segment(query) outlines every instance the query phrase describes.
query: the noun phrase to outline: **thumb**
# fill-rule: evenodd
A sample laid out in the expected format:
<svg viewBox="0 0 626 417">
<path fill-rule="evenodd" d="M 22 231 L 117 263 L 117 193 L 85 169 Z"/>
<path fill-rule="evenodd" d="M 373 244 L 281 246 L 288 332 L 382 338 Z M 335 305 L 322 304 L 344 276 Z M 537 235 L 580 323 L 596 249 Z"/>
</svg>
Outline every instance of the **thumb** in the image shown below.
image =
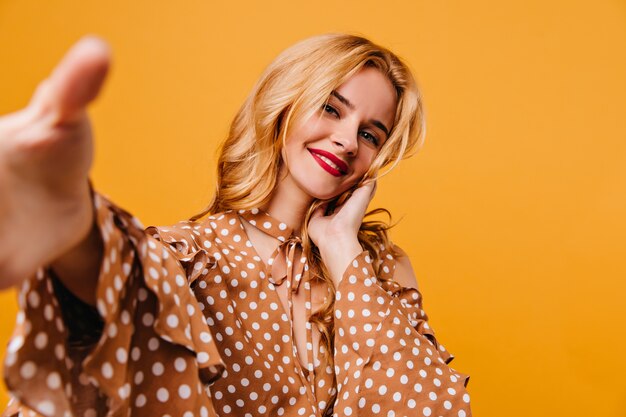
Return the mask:
<svg viewBox="0 0 626 417">
<path fill-rule="evenodd" d="M 31 104 L 43 112 L 52 114 L 57 124 L 74 121 L 81 116 L 86 106 L 96 98 L 103 84 L 111 62 L 110 50 L 107 44 L 102 40 L 92 36 L 81 39 L 68 51 L 53 71 L 50 77 L 41 84 L 36 93 Z"/>
</svg>

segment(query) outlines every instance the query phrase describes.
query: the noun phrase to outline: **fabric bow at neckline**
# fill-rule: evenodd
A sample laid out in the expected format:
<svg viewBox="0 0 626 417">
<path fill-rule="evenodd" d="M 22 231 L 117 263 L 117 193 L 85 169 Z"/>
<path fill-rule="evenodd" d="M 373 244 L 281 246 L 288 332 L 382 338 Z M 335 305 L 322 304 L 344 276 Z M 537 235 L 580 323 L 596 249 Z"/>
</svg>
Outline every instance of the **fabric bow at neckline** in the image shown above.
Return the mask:
<svg viewBox="0 0 626 417">
<path fill-rule="evenodd" d="M 288 309 L 291 322 L 294 323 L 294 309 L 293 296 L 298 292 L 300 285 L 304 280 L 305 312 L 307 318 L 311 316 L 312 301 L 311 286 L 309 279 L 309 266 L 307 260 L 303 255 L 303 247 L 301 238 L 294 235 L 292 229 L 284 223 L 275 219 L 268 214 L 258 209 L 238 211 L 240 216 L 261 231 L 275 238 L 281 242 L 270 257 L 266 267 L 268 279 L 274 286 L 280 286 L 286 281 L 287 289 Z M 308 394 L 315 403 L 316 383 L 314 360 L 312 327 L 308 321 L 306 325 L 307 344 L 306 342 L 307 361 L 306 365 L 299 366 L 302 370 L 306 368 L 307 374 L 299 372 L 303 382 L 308 382 L 309 386 Z M 292 341 L 292 348 L 296 362 L 301 364 L 297 357 L 296 344 Z M 284 273 L 277 274 L 278 267 L 283 266 L 276 262 L 284 262 Z M 293 325 L 291 325 L 291 341 L 296 340 Z"/>
<path fill-rule="evenodd" d="M 300 284 L 308 274 L 309 268 L 307 260 L 303 255 L 303 247 L 301 238 L 293 234 L 293 229 L 286 224 L 281 222 L 259 209 L 254 209 L 250 210 L 240 210 L 239 215 L 262 232 L 275 238 L 281 242 L 271 255 L 268 261 L 268 280 L 273 284 L 277 286 L 282 285 L 286 280 L 288 288 L 294 293 L 298 291 Z M 285 265 L 285 274 L 282 273 L 277 276 L 273 273 L 275 264 L 282 261 Z"/>
</svg>

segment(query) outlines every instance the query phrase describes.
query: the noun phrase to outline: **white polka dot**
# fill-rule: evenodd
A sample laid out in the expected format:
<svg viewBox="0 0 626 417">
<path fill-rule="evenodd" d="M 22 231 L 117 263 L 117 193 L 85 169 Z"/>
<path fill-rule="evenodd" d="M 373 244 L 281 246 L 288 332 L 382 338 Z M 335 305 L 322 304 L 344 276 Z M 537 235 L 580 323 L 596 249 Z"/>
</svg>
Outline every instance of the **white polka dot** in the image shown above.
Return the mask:
<svg viewBox="0 0 626 417">
<path fill-rule="evenodd" d="M 49 415 L 54 415 L 55 411 L 55 407 L 53 403 L 50 401 L 43 401 L 38 404 L 39 411 L 40 409 L 42 413 Z"/>
<path fill-rule="evenodd" d="M 427 417 L 431 415 L 432 412 L 430 408 L 428 407 L 424 407 L 423 410 L 423 415 Z"/>
<path fill-rule="evenodd" d="M 135 375 L 134 380 L 135 385 L 138 385 L 142 383 L 144 379 L 144 375 L 142 371 L 138 371 Z"/>
<path fill-rule="evenodd" d="M 169 327 L 174 328 L 178 326 L 179 322 L 179 320 L 177 316 L 173 314 L 170 314 L 167 318 L 167 323 Z"/>
<path fill-rule="evenodd" d="M 127 399 L 130 394 L 130 384 L 127 383 L 118 389 L 118 395 L 119 395 L 121 399 Z"/>
<path fill-rule="evenodd" d="M 179 387 L 178 392 L 179 396 L 183 399 L 188 399 L 191 395 L 191 390 L 189 386 L 185 384 L 183 384 Z"/>
<path fill-rule="evenodd" d="M 154 321 L 154 316 L 150 313 L 145 313 L 142 318 L 142 322 L 144 325 L 144 326 L 148 327 L 152 325 Z"/>
<path fill-rule="evenodd" d="M 154 351 L 158 349 L 160 343 L 159 342 L 157 338 L 153 337 L 148 341 L 148 348 L 150 351 Z"/>
<path fill-rule="evenodd" d="M 105 295 L 106 299 L 109 304 L 113 304 L 115 300 L 113 288 L 109 287 L 107 289 L 106 287 Z"/>
<path fill-rule="evenodd" d="M 138 347 L 134 347 L 131 352 L 131 357 L 133 361 L 138 361 L 141 355 L 141 352 L 139 348 Z"/>
<path fill-rule="evenodd" d="M 135 406 L 138 407 L 142 407 L 147 403 L 147 399 L 145 395 L 143 394 L 139 394 L 136 398 L 135 402 Z"/>
<path fill-rule="evenodd" d="M 130 322 L 130 315 L 128 311 L 127 310 L 123 310 L 121 314 L 121 321 L 124 325 L 128 325 Z"/>
<path fill-rule="evenodd" d="M 111 364 L 108 362 L 106 362 L 102 365 L 101 370 L 102 374 L 105 378 L 109 379 L 113 377 L 113 368 Z"/>
<path fill-rule="evenodd" d="M 153 267 L 150 267 L 149 270 L 149 274 L 151 278 L 156 279 L 159 277 L 157 270 Z"/>
<path fill-rule="evenodd" d="M 49 388 L 53 390 L 58 389 L 61 385 L 61 379 L 59 373 L 55 372 L 51 372 L 46 379 L 46 383 L 48 387 Z"/>
<path fill-rule="evenodd" d="M 59 360 L 63 359 L 65 356 L 65 349 L 64 345 L 60 344 L 57 344 L 54 349 L 55 357 Z"/>
<path fill-rule="evenodd" d="M 186 360 L 180 357 L 174 361 L 174 365 L 175 369 L 179 372 L 183 372 L 186 368 L 187 366 Z"/>
<path fill-rule="evenodd" d="M 126 349 L 125 349 L 121 347 L 116 350 L 116 358 L 121 364 L 126 363 L 128 355 Z"/>
<path fill-rule="evenodd" d="M 108 327 L 107 328 L 107 332 L 108 336 L 112 338 L 116 337 L 117 333 L 117 325 L 114 323 L 110 323 Z"/>
<path fill-rule="evenodd" d="M 50 304 L 47 304 L 44 308 L 44 316 L 46 320 L 51 321 L 53 318 L 54 313 L 53 308 Z"/>
<path fill-rule="evenodd" d="M 157 362 L 153 364 L 152 369 L 152 373 L 156 376 L 161 376 L 164 372 L 164 367 L 162 363 L 161 362 Z"/>
<path fill-rule="evenodd" d="M 40 350 L 44 349 L 47 345 L 48 341 L 48 337 L 46 333 L 44 332 L 39 332 L 36 336 L 34 340 L 35 347 Z"/>
<path fill-rule="evenodd" d="M 40 302 L 40 298 L 39 294 L 33 291 L 28 294 L 28 302 L 31 307 L 36 308 L 39 306 Z"/>
<path fill-rule="evenodd" d="M 114 286 L 117 291 L 120 291 L 123 285 L 123 282 L 120 276 L 118 275 L 116 275 L 114 279 Z"/>
<path fill-rule="evenodd" d="M 167 402 L 169 398 L 169 393 L 166 388 L 159 388 L 157 391 L 157 399 L 161 402 Z"/>
</svg>

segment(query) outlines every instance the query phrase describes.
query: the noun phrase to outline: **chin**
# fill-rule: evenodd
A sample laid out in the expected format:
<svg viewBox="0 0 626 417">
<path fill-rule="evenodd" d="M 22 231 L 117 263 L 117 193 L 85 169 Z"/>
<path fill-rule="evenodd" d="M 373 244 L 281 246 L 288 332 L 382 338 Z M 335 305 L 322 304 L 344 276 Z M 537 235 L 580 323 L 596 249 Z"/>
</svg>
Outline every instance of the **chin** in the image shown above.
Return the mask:
<svg viewBox="0 0 626 417">
<path fill-rule="evenodd" d="M 333 191 L 323 190 L 319 187 L 311 188 L 304 188 L 304 190 L 307 194 L 313 198 L 320 200 L 331 200 L 339 196 L 349 189 L 348 188 L 344 189 L 334 190 Z"/>
<path fill-rule="evenodd" d="M 306 171 L 294 172 L 289 177 L 294 185 L 305 194 L 314 199 L 321 200 L 331 200 L 339 196 L 348 190 L 358 182 L 351 181 L 332 179 L 327 178 L 328 174 L 324 172 Z"/>
</svg>

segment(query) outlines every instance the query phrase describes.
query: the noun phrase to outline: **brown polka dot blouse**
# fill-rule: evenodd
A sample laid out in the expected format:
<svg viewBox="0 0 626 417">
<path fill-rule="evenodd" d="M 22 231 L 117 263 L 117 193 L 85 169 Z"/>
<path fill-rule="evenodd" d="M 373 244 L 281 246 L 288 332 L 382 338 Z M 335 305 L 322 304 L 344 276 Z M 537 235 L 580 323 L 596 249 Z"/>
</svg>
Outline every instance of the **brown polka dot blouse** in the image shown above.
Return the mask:
<svg viewBox="0 0 626 417">
<path fill-rule="evenodd" d="M 338 286 L 334 311 L 335 340 L 334 368 L 315 356 L 324 349 L 313 345 L 310 322 L 306 324 L 308 363 L 301 363 L 294 340 L 292 301 L 286 309 L 279 299 L 277 288 L 286 284 L 290 294 L 304 291 L 307 313 L 311 314 L 311 288 L 308 278 L 308 262 L 298 256 L 300 242 L 284 224 L 259 211 L 226 212 L 199 222 L 183 222 L 170 227 L 144 229 L 137 220 L 96 193 L 97 221 L 105 246 L 97 291 L 97 310 L 81 302 L 62 286 L 51 270 L 43 268 L 20 288 L 18 321 L 5 358 L 5 381 L 12 397 L 5 415 L 36 416 L 168 416 L 172 417 L 213 416 L 296 416 L 321 417 L 332 408 L 335 416 L 471 416 L 466 376 L 446 365 L 453 358 L 436 340 L 422 308 L 419 290 L 390 285 L 396 261 L 383 246 L 380 250 L 380 274 L 377 278 L 367 251 L 354 258 Z M 286 280 L 273 277 L 271 266 L 263 263 L 244 230 L 244 220 L 281 242 L 274 258 L 283 257 L 287 266 Z"/>
</svg>

